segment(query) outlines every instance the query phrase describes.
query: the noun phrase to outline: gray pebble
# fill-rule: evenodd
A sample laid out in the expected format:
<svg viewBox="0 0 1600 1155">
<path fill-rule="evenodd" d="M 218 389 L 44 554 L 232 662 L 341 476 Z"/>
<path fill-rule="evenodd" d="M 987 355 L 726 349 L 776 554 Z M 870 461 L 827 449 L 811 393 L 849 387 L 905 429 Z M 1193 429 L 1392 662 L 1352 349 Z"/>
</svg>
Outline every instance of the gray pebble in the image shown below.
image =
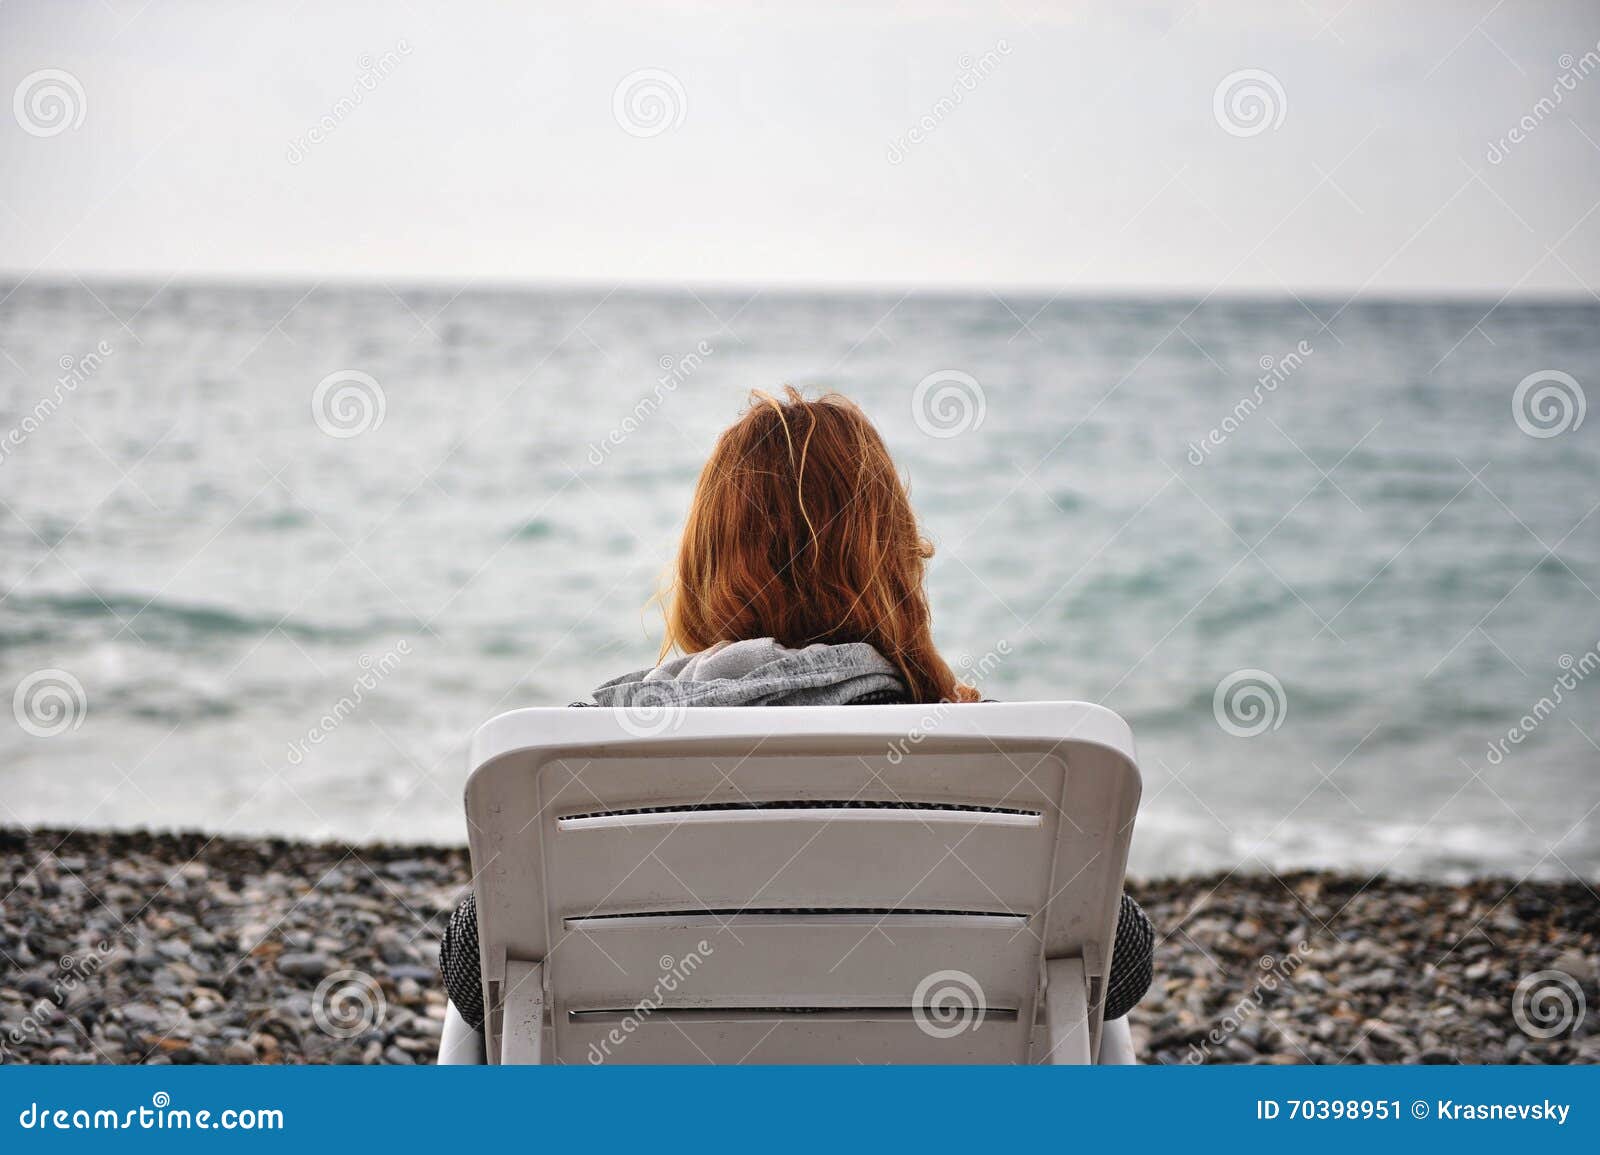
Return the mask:
<svg viewBox="0 0 1600 1155">
<path fill-rule="evenodd" d="M 287 953 L 280 955 L 277 961 L 277 970 L 284 976 L 294 978 L 320 978 L 336 969 L 333 961 L 324 954 L 309 953 Z"/>
</svg>

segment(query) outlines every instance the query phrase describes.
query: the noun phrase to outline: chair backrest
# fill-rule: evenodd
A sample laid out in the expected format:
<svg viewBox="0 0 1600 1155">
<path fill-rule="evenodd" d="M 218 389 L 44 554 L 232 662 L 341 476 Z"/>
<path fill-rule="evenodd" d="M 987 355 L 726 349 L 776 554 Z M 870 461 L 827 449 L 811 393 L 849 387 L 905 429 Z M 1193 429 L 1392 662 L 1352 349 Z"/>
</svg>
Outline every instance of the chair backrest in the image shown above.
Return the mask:
<svg viewBox="0 0 1600 1155">
<path fill-rule="evenodd" d="M 554 1062 L 1023 1062 L 1043 1059 L 1041 991 L 1047 960 L 1081 960 L 1094 1047 L 1140 784 L 1130 731 L 1117 714 L 1083 702 L 966 705 L 663 709 L 524 709 L 498 716 L 474 736 L 466 798 L 485 992 L 487 1053 L 496 1062 L 505 1030 L 536 1029 L 532 1054 Z"/>
</svg>

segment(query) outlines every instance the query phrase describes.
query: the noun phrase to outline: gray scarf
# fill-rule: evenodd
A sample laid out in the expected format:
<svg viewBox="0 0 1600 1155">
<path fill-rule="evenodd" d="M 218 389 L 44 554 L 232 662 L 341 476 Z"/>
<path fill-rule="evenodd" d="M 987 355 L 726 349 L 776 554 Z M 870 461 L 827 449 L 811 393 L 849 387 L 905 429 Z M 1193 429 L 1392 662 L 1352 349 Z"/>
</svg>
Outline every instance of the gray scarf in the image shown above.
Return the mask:
<svg viewBox="0 0 1600 1155">
<path fill-rule="evenodd" d="M 598 706 L 659 706 L 842 705 L 876 692 L 906 693 L 906 685 L 897 668 L 868 643 L 827 644 L 819 643 L 795 650 L 781 645 L 770 637 L 715 645 L 708 649 L 613 679 L 596 688 L 592 694 Z"/>
</svg>

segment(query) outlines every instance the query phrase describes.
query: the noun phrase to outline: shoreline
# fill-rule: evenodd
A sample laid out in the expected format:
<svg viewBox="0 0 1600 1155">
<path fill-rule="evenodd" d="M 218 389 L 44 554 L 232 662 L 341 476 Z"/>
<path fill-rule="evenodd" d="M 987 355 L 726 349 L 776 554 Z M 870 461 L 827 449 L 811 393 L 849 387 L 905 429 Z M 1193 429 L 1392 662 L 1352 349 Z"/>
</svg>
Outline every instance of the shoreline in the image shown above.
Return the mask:
<svg viewBox="0 0 1600 1155">
<path fill-rule="evenodd" d="M 0 829 L 0 1062 L 246 1062 L 431 1063 L 445 1008 L 436 968 L 438 937 L 469 876 L 466 847 L 320 843 L 179 833 Z M 1128 882 L 1157 929 L 1156 979 L 1130 1020 L 1142 1062 L 1600 1062 L 1600 898 L 1584 883 L 1483 878 L 1458 884 L 1297 871 L 1285 874 L 1215 875 Z M 1520 1028 L 1511 1006 L 1520 980 L 1546 971 L 1583 995 L 1589 1010 L 1550 1039 Z"/>
</svg>

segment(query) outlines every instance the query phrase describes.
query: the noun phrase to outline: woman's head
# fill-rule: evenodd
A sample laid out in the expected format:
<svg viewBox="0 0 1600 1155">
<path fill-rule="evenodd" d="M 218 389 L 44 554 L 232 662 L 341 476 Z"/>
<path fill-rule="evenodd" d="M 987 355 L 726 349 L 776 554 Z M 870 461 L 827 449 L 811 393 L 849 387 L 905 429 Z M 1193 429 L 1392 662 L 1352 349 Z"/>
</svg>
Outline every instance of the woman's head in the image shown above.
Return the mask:
<svg viewBox="0 0 1600 1155">
<path fill-rule="evenodd" d="M 770 636 L 790 648 L 817 643 L 867 642 L 899 667 L 916 702 L 974 700 L 977 692 L 958 682 L 934 649 L 923 577 L 933 547 L 920 534 L 907 492 L 880 436 L 859 408 L 835 393 L 810 402 L 791 386 L 781 399 L 755 391 L 750 408 L 720 437 L 699 479 L 666 600 L 666 650 L 698 651 L 716 643 Z"/>
</svg>

